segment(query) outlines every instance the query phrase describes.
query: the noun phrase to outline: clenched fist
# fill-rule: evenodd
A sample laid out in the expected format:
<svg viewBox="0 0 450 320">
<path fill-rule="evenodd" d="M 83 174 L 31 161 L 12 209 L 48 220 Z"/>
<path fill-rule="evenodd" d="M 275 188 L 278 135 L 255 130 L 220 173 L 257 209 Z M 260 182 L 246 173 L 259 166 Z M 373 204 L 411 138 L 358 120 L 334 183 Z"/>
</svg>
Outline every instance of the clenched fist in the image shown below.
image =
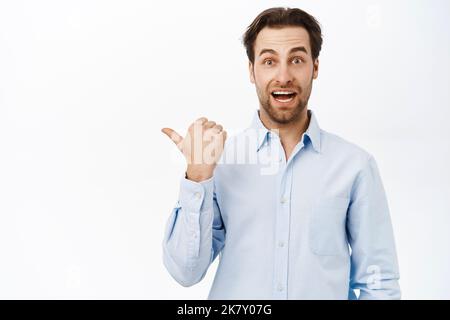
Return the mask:
<svg viewBox="0 0 450 320">
<path fill-rule="evenodd" d="M 172 129 L 164 127 L 161 131 L 167 135 L 178 147 L 185 157 L 188 165 L 186 173 L 189 180 L 198 182 L 206 180 L 213 176 L 214 169 L 223 151 L 227 133 L 223 129 L 221 125 L 217 124 L 213 121 L 209 121 L 204 116 L 195 121 L 190 125 L 187 133 L 184 138 Z"/>
</svg>

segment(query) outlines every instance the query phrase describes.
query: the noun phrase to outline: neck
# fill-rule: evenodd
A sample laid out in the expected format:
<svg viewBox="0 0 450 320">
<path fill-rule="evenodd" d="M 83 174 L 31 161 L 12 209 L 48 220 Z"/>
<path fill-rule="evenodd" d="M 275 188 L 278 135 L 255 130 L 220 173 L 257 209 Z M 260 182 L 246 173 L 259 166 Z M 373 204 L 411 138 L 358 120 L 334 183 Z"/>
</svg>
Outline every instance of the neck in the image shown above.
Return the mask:
<svg viewBox="0 0 450 320">
<path fill-rule="evenodd" d="M 308 128 L 310 119 L 309 119 L 307 111 L 308 110 L 307 105 L 297 119 L 288 123 L 279 123 L 271 119 L 262 107 L 259 113 L 261 121 L 266 128 L 270 130 L 277 129 L 279 134 L 280 140 L 284 149 L 287 161 L 292 151 L 300 140 L 303 134 Z"/>
</svg>

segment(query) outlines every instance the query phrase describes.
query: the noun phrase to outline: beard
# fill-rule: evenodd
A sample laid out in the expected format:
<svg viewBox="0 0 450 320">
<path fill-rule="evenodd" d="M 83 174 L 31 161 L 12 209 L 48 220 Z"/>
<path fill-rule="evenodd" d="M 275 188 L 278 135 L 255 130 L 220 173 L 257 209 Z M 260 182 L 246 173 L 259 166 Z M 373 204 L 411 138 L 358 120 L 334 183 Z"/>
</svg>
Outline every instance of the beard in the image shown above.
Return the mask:
<svg viewBox="0 0 450 320">
<path fill-rule="evenodd" d="M 266 92 L 262 91 L 257 87 L 257 93 L 261 106 L 269 117 L 272 122 L 284 125 L 298 121 L 301 117 L 308 103 L 312 88 L 312 80 L 304 92 L 302 88 L 298 87 L 297 93 L 294 99 L 298 99 L 297 104 L 292 108 L 288 110 L 282 110 L 278 107 L 272 105 L 270 100 L 271 98 L 271 93 L 265 94 L 270 91 L 268 89 Z M 294 88 L 282 88 L 285 89 L 296 89 Z"/>
</svg>

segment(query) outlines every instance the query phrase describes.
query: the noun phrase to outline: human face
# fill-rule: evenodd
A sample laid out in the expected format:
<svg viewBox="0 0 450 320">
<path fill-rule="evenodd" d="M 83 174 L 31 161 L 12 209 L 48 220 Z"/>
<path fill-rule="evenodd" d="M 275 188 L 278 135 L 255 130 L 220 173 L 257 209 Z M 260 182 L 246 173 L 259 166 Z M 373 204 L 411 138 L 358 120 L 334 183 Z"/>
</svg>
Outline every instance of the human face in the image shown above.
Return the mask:
<svg viewBox="0 0 450 320">
<path fill-rule="evenodd" d="M 282 125 L 299 121 L 306 114 L 308 101 L 312 90 L 312 81 L 318 77 L 318 58 L 314 62 L 312 57 L 308 32 L 304 28 L 296 26 L 290 27 L 274 28 L 265 27 L 259 32 L 254 45 L 255 58 L 254 65 L 249 61 L 250 80 L 255 85 L 260 105 L 260 111 L 274 123 Z M 279 91 L 294 92 L 291 96 L 272 94 Z"/>
</svg>

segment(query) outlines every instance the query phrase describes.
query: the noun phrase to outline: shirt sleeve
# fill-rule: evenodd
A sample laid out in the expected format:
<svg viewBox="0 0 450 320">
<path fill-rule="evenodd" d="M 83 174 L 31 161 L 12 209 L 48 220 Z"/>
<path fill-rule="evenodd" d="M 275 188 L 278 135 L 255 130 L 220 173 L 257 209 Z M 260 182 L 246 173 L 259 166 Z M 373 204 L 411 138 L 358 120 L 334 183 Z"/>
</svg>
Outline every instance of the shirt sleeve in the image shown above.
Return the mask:
<svg viewBox="0 0 450 320">
<path fill-rule="evenodd" d="M 183 177 L 180 184 L 179 198 L 167 222 L 163 242 L 163 261 L 166 268 L 174 279 L 183 286 L 191 286 L 201 281 L 204 277 L 209 266 L 223 248 L 225 240 L 225 230 L 221 216 L 214 189 L 214 177 L 199 183 L 189 180 Z"/>
<path fill-rule="evenodd" d="M 357 177 L 353 186 L 347 219 L 347 228 L 348 238 L 351 249 L 351 269 L 350 290 L 360 289 L 359 299 L 401 299 L 401 294 L 398 282 L 399 276 L 398 263 L 393 232 L 387 200 L 377 165 L 374 159 L 371 155 L 366 164 Z"/>
</svg>

